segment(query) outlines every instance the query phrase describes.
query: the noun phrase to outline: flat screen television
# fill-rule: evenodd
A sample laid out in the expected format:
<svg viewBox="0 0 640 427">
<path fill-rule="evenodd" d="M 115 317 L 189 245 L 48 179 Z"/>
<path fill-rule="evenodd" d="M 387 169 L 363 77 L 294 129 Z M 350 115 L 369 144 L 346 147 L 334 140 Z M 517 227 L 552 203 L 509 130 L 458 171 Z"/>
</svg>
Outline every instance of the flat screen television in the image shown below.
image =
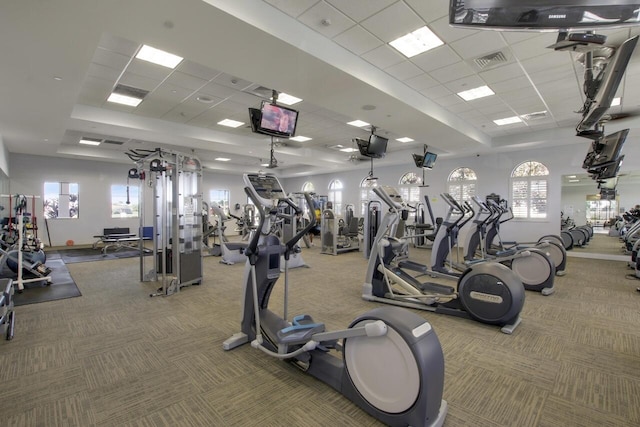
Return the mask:
<svg viewBox="0 0 640 427">
<path fill-rule="evenodd" d="M 618 177 L 613 177 L 615 178 L 606 179 L 598 181 L 598 188 L 601 189 L 607 189 L 611 190 L 616 188 L 618 180 Z"/>
<path fill-rule="evenodd" d="M 625 156 L 623 155 L 618 158 L 610 162 L 598 169 L 592 171 L 590 168 L 589 173 L 592 173 L 597 180 L 604 180 L 614 178 L 617 176 L 620 169 L 622 165 Z"/>
<path fill-rule="evenodd" d="M 636 25 L 640 23 L 639 11 L 640 7 L 640 1 L 635 0 L 496 0 L 450 0 L 449 23 L 453 26 L 463 27 L 512 30 L 565 30 L 582 28 L 587 29 L 606 27 L 618 27 Z"/>
<path fill-rule="evenodd" d="M 416 166 L 416 167 L 421 168 L 423 167 L 424 161 L 424 155 L 420 154 L 412 154 L 413 159 Z"/>
<path fill-rule="evenodd" d="M 597 87 L 594 99 L 587 99 L 582 119 L 576 129 L 579 132 L 589 130 L 597 124 L 610 107 L 636 45 L 639 37 L 636 35 L 622 43 L 612 58 L 596 77 L 596 81 Z"/>
<path fill-rule="evenodd" d="M 260 121 L 256 132 L 278 137 L 287 138 L 295 135 L 298 116 L 298 111 L 268 102 L 269 101 L 262 101 L 260 112 Z"/>
<path fill-rule="evenodd" d="M 259 130 L 261 118 L 261 114 L 260 109 L 252 108 L 248 108 L 252 132 L 256 133 L 260 133 Z"/>
<path fill-rule="evenodd" d="M 604 188 L 600 190 L 600 199 L 603 200 L 615 200 L 616 196 L 616 190 L 614 189 L 604 189 Z"/>
<path fill-rule="evenodd" d="M 601 153 L 604 148 L 604 144 L 603 143 L 604 137 L 602 137 L 598 140 L 594 140 L 591 144 L 590 148 L 585 157 L 582 167 L 584 169 L 589 169 L 596 159 L 597 156 Z"/>
<path fill-rule="evenodd" d="M 432 169 L 434 165 L 437 158 L 437 154 L 429 152 L 424 153 L 423 164 L 423 168 L 428 169 Z"/>
<path fill-rule="evenodd" d="M 375 134 L 371 134 L 369 138 L 367 149 L 368 156 L 374 158 L 383 158 L 386 154 L 388 139 Z"/>
<path fill-rule="evenodd" d="M 618 159 L 625 141 L 629 133 L 629 129 L 625 129 L 605 136 L 601 141 L 602 148 L 600 150 L 594 157 L 589 169 L 597 169 L 606 164 L 614 160 Z"/>
</svg>

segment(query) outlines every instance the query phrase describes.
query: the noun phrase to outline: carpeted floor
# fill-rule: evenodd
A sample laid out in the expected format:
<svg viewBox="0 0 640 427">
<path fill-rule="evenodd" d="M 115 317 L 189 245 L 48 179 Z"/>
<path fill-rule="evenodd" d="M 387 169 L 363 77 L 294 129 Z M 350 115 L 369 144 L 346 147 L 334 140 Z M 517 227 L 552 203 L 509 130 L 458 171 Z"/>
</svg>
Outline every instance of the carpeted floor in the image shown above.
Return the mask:
<svg viewBox="0 0 640 427">
<path fill-rule="evenodd" d="M 73 264 L 68 267 L 84 297 L 16 308 L 16 334 L 13 341 L 0 343 L 0 399 L 5 403 L 0 415 L 2 426 L 372 426 L 380 424 L 323 383 L 280 361 L 272 359 L 247 345 L 225 353 L 221 343 L 239 329 L 243 265 L 221 265 L 218 258 L 205 257 L 205 282 L 167 298 L 148 298 L 158 284 L 139 283 L 139 262 L 135 258 Z M 624 277 L 629 272 L 623 262 L 570 258 L 566 276 L 557 278 L 555 294 L 547 297 L 527 291 L 522 323 L 511 336 L 500 333 L 498 328 L 459 318 L 419 311 L 435 328 L 444 349 L 446 368 L 444 396 L 450 406 L 445 426 L 537 426 L 640 426 L 640 294 L 634 290 L 640 284 Z M 338 256 L 320 255 L 318 246 L 303 250 L 304 261 L 312 267 L 291 270 L 290 314 L 308 313 L 331 329 L 345 328 L 356 315 L 379 305 L 360 299 L 366 264 L 361 253 L 348 253 Z M 280 285 L 270 298 L 277 313 L 283 304 Z M 430 255 L 429 250 L 412 249 L 412 259 L 426 261 Z"/>
</svg>

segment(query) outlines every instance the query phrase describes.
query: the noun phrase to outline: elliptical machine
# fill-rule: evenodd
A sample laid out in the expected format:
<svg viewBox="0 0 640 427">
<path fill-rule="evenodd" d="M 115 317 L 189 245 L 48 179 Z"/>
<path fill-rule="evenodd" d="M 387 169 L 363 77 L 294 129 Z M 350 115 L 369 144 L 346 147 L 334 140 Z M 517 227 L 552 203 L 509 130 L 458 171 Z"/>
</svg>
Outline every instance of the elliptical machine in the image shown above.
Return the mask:
<svg viewBox="0 0 640 427">
<path fill-rule="evenodd" d="M 525 294 L 522 283 L 512 270 L 501 264 L 493 262 L 486 262 L 471 266 L 459 277 L 453 276 L 430 270 L 427 266 L 408 260 L 408 239 L 395 237 L 395 231 L 406 205 L 396 189 L 384 186 L 371 189 L 388 206 L 388 211 L 383 218 L 372 248 L 363 289 L 363 299 L 468 318 L 479 322 L 501 326 L 501 332 L 511 334 L 521 321 L 520 314 L 524 304 Z M 419 277 L 426 275 L 437 276 L 458 281 L 456 287 L 420 281 Z M 419 273 L 415 277 L 407 272 L 410 270 Z M 443 223 L 439 230 L 446 228 Z"/>
<path fill-rule="evenodd" d="M 289 322 L 287 313 L 288 281 L 287 261 L 294 246 L 315 224 L 315 218 L 311 218 L 308 225 L 284 243 L 274 233 L 274 224 L 280 220 L 277 206 L 282 202 L 294 204 L 286 196 L 277 178 L 272 175 L 244 174 L 245 191 L 260 212 L 260 223 L 246 250 L 248 259 L 245 267 L 241 330 L 223 343 L 223 349 L 230 350 L 248 342 L 266 354 L 293 363 L 307 373 L 331 386 L 381 422 L 393 426 L 443 426 L 448 404 L 442 398 L 444 375 L 444 358 L 437 335 L 429 323 L 415 313 L 397 308 L 381 307 L 360 315 L 344 330 L 326 332 L 324 324 L 316 322 L 308 315 L 297 315 Z M 270 295 L 280 275 L 280 258 L 285 253 L 284 312 L 282 317 L 268 309 Z M 312 198 L 305 192 L 305 200 L 309 208 L 313 209 Z M 342 352 L 343 356 L 335 357 L 335 351 Z"/>
</svg>

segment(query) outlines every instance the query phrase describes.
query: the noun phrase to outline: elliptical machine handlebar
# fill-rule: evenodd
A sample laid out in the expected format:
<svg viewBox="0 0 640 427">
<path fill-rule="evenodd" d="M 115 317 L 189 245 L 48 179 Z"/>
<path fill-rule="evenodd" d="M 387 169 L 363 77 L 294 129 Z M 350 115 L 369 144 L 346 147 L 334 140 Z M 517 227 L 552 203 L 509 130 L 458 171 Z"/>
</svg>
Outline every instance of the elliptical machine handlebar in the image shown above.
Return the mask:
<svg viewBox="0 0 640 427">
<path fill-rule="evenodd" d="M 256 257 L 259 238 L 266 220 L 267 214 L 264 209 L 260 200 L 256 199 L 253 192 L 247 187 L 244 187 L 245 192 L 253 202 L 260 215 L 260 220 L 257 231 L 253 236 L 245 251 L 250 261 Z M 284 244 L 286 247 L 285 257 L 288 258 L 288 255 L 292 252 L 295 245 L 303 236 L 309 233 L 312 228 L 316 226 L 316 220 L 315 215 L 309 215 L 309 223 Z M 280 198 L 277 203 L 283 202 L 292 207 L 297 215 L 303 211 L 298 207 L 288 198 Z M 304 193 L 305 201 L 310 212 L 313 212 L 313 201 L 309 193 Z M 267 215 L 274 215 L 278 217 L 283 217 L 283 214 L 278 213 L 276 205 Z"/>
</svg>

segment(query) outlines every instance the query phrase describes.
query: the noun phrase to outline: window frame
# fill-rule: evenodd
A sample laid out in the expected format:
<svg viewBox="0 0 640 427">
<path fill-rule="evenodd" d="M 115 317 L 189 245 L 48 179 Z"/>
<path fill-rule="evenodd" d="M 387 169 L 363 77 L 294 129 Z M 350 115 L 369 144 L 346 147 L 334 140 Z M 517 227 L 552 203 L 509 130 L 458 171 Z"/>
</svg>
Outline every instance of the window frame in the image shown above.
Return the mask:
<svg viewBox="0 0 640 427">
<path fill-rule="evenodd" d="M 548 167 L 541 162 L 533 160 L 527 160 L 516 165 L 511 172 L 509 189 L 510 197 L 510 203 L 515 221 L 529 221 L 533 222 L 546 221 L 549 219 L 548 205 L 549 197 L 549 178 L 550 172 Z M 516 197 L 515 188 L 516 183 L 524 183 L 526 188 L 526 197 Z M 544 215 L 532 215 L 533 207 L 544 205 Z M 544 197 L 534 197 L 533 193 L 541 191 L 541 182 L 544 182 Z M 524 209 L 527 211 L 525 217 L 520 213 L 522 209 L 519 205 L 524 202 Z M 523 192 L 521 188 L 519 192 Z"/>
<path fill-rule="evenodd" d="M 43 217 L 46 219 L 79 219 L 79 185 L 77 182 L 59 181 L 45 181 L 43 185 Z M 64 196 L 68 196 L 69 198 L 68 204 L 69 212 L 68 216 L 60 216 L 60 201 Z M 55 184 L 58 188 L 55 193 L 52 192 L 52 188 Z M 55 194 L 55 198 L 51 199 L 47 196 L 51 196 Z M 75 209 L 75 214 L 71 213 Z M 55 204 L 51 203 L 55 200 Z M 46 210 L 50 207 L 50 211 Z"/>
</svg>

